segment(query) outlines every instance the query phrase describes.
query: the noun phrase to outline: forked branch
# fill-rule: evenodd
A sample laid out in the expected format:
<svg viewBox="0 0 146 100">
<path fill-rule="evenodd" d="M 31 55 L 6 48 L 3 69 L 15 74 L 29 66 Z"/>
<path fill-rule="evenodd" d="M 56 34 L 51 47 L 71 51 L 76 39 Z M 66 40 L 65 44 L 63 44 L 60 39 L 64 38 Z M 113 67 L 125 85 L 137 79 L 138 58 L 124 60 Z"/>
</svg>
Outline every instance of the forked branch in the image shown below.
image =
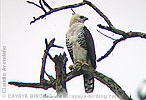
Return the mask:
<svg viewBox="0 0 146 100">
<path fill-rule="evenodd" d="M 69 5 L 67 5 L 55 8 L 51 8 L 49 4 L 43 0 L 44 5 L 47 7 L 48 7 L 49 11 L 45 12 L 46 13 L 42 15 L 37 18 L 34 17 L 34 20 L 30 22 L 30 24 L 33 23 L 38 20 L 47 16 L 48 15 L 52 14 L 51 13 L 66 9 L 70 8 L 74 8 L 82 6 L 86 4 L 90 6 L 92 8 L 106 21 L 109 26 L 104 26 L 100 24 L 97 26 L 100 28 L 105 29 L 114 33 L 122 36 L 121 38 L 117 39 L 114 41 L 112 46 L 103 56 L 96 60 L 98 61 L 98 62 L 109 56 L 114 49 L 117 44 L 122 41 L 128 38 L 134 37 L 138 37 L 145 38 L 146 40 L 146 34 L 141 32 L 127 32 L 127 33 L 114 27 L 111 22 L 106 15 L 102 12 L 91 2 L 87 0 L 83 0 L 83 2 L 73 4 Z M 26 1 L 30 4 L 32 4 L 40 8 L 44 11 L 43 8 L 42 3 L 40 3 L 41 6 L 38 5 L 30 1 Z M 114 40 L 113 38 L 110 39 Z M 108 37 L 107 35 L 106 37 Z"/>
<path fill-rule="evenodd" d="M 95 78 L 99 81 L 104 84 L 108 87 L 110 88 L 110 90 L 114 92 L 116 96 L 122 100 L 132 100 L 132 98 L 127 95 L 123 89 L 122 91 L 122 88 L 112 79 L 99 72 L 98 72 L 93 68 L 86 65 L 83 66 L 82 65 L 80 69 L 76 69 L 72 71 L 67 74 L 66 75 L 66 82 L 72 79 L 73 78 L 86 73 L 88 72 L 92 73 Z M 53 82 L 49 81 L 45 82 L 47 83 L 43 85 L 44 84 L 35 83 L 31 84 L 33 83 L 29 83 L 13 82 L 9 82 L 9 84 L 14 85 L 20 87 L 28 87 L 41 88 L 46 89 L 54 86 L 55 84 L 56 86 L 56 78 Z M 51 83 L 53 84 L 48 84 Z"/>
<path fill-rule="evenodd" d="M 85 65 L 77 65 L 80 66 L 79 69 L 75 69 L 72 71 L 66 74 L 66 69 L 65 67 L 67 59 L 65 53 L 63 55 L 55 56 L 54 58 L 50 57 L 50 60 L 51 58 L 53 62 L 55 62 L 56 75 L 56 79 L 52 77 L 53 76 L 47 74 L 45 70 L 45 65 L 47 57 L 48 53 L 49 54 L 48 50 L 49 51 L 51 47 L 59 47 L 60 49 L 60 46 L 54 45 L 54 43 L 55 39 L 52 39 L 48 45 L 47 39 L 45 39 L 46 47 L 43 58 L 42 59 L 42 65 L 40 77 L 40 83 L 33 83 L 15 82 L 9 82 L 10 85 L 14 85 L 20 87 L 29 87 L 38 88 L 47 89 L 52 87 L 53 88 L 57 90 L 57 95 L 62 95 L 62 94 L 66 96 L 67 95 L 66 82 L 72 79 L 73 78 L 86 73 L 88 72 L 92 73 L 94 77 L 102 83 L 106 85 L 114 92 L 116 96 L 123 100 L 132 100 L 122 89 L 117 83 L 110 78 L 106 76 L 99 72 L 98 72 L 93 68 L 89 66 Z M 49 77 L 50 80 L 46 80 L 44 77 L 44 73 L 45 74 Z M 76 64 L 75 65 L 76 67 Z"/>
<path fill-rule="evenodd" d="M 114 33 L 123 36 L 121 38 L 114 40 L 112 47 L 102 56 L 98 59 L 96 60 L 99 62 L 105 58 L 109 56 L 114 49 L 116 45 L 120 42 L 129 38 L 138 37 L 145 38 L 146 40 L 146 33 L 139 32 L 135 32 L 129 31 L 131 32 L 125 32 L 119 29 L 117 29 L 114 27 L 104 26 L 100 24 L 96 26 L 100 27 L 98 28 L 104 29 L 110 31 Z"/>
<path fill-rule="evenodd" d="M 100 24 L 96 26 L 100 27 L 99 28 L 107 30 L 119 35 L 120 35 L 127 38 L 135 37 L 139 37 L 144 38 L 146 39 L 146 33 L 140 32 L 131 32 L 133 31 L 127 32 L 123 31 L 114 27 L 105 26 Z"/>
<path fill-rule="evenodd" d="M 29 1 L 26 1 L 30 4 L 32 4 L 42 9 L 45 13 L 45 14 L 38 16 L 40 17 L 34 18 L 34 20 L 29 23 L 31 24 L 38 20 L 42 19 L 48 15 L 52 14 L 51 13 L 66 9 L 70 8 L 74 8 L 82 6 L 86 4 L 93 8 L 103 19 L 104 17 L 104 19 L 107 23 L 109 26 L 109 27 L 113 27 L 112 23 L 111 22 L 105 14 L 100 11 L 100 9 L 99 9 L 91 2 L 87 0 L 83 0 L 83 2 L 73 4 L 69 5 L 61 6 L 62 7 L 51 8 L 49 4 L 46 2 L 44 1 L 46 0 L 43 0 L 43 1 L 46 7 L 47 6 L 49 9 L 50 10 L 46 12 L 44 9 L 43 5 L 42 4 L 41 2 L 40 5 L 40 6 L 33 2 Z"/>
</svg>

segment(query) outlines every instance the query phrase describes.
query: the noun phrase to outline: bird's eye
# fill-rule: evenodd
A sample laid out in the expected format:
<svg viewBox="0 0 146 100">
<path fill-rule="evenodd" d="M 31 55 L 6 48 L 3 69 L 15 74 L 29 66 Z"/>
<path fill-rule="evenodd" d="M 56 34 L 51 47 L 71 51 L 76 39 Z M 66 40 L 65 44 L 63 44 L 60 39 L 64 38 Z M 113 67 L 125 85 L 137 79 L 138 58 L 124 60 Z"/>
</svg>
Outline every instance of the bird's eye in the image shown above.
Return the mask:
<svg viewBox="0 0 146 100">
<path fill-rule="evenodd" d="M 80 16 L 81 19 L 85 18 L 83 17 L 85 16 Z"/>
</svg>

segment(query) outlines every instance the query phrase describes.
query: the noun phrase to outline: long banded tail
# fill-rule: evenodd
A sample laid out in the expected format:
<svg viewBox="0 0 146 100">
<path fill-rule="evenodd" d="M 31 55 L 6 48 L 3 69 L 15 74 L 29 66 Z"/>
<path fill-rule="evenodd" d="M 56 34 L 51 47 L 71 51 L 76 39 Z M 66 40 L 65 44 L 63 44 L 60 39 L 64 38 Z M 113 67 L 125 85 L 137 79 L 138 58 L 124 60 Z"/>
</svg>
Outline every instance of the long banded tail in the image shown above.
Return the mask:
<svg viewBox="0 0 146 100">
<path fill-rule="evenodd" d="M 84 85 L 85 91 L 86 93 L 90 93 L 93 92 L 94 88 L 94 77 L 90 75 L 86 74 L 84 76 L 83 74 L 84 81 Z"/>
</svg>

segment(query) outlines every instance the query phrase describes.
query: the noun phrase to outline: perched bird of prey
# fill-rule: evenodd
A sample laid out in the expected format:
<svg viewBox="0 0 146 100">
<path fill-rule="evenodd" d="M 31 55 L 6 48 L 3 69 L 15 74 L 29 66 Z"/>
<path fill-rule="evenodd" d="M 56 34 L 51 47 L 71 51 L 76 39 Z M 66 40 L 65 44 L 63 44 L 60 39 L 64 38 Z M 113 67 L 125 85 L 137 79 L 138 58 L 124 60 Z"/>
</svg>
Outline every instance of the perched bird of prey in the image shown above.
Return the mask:
<svg viewBox="0 0 146 100">
<path fill-rule="evenodd" d="M 82 15 L 78 14 L 76 14 L 74 13 L 71 18 L 69 26 L 69 29 L 66 35 L 66 45 L 69 52 L 71 58 L 74 64 L 78 62 L 81 62 L 85 64 L 89 64 L 89 66 L 94 68 L 95 70 L 96 66 L 96 60 L 95 49 L 93 39 L 90 32 L 84 24 L 85 21 L 89 19 L 88 18 Z M 94 78 L 92 74 L 88 74 L 88 73 L 83 75 L 84 81 L 85 92 L 88 93 L 89 93 L 93 92 L 94 86 Z"/>
</svg>

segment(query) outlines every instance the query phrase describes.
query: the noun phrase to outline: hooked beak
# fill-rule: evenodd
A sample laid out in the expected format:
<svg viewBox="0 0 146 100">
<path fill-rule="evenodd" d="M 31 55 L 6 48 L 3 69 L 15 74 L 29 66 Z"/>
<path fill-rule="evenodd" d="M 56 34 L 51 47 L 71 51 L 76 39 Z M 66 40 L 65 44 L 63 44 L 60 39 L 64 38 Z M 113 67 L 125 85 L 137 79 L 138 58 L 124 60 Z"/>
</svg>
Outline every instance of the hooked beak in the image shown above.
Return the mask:
<svg viewBox="0 0 146 100">
<path fill-rule="evenodd" d="M 84 21 L 89 20 L 86 16 L 84 19 Z"/>
</svg>

